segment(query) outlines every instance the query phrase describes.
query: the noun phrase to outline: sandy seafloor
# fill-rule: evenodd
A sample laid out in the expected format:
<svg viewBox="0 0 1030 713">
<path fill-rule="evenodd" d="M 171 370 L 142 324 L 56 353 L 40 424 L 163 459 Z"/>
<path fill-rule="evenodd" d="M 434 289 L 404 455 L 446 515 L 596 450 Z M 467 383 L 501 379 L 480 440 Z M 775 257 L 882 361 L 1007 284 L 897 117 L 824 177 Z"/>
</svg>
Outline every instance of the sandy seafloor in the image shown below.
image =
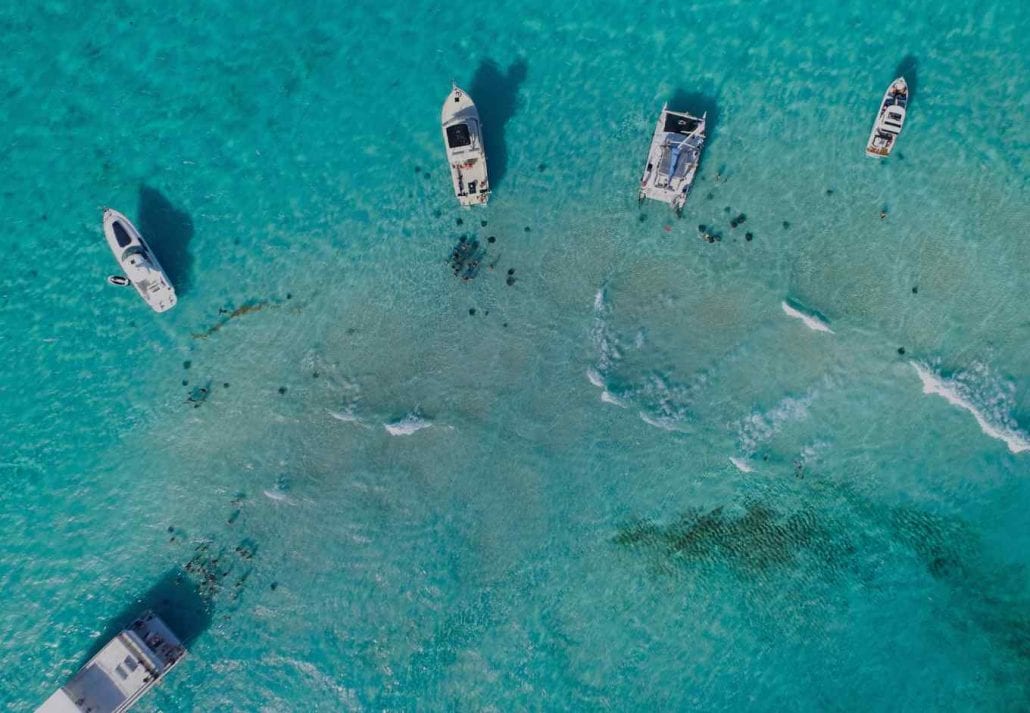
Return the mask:
<svg viewBox="0 0 1030 713">
<path fill-rule="evenodd" d="M 1030 297 L 1027 181 L 1030 11 L 1019 3 L 599 3 L 576 0 L 467 6 L 420 3 L 22 3 L 1 7 L 2 259 L 0 271 L 0 708 L 30 711 L 76 670 L 122 613 L 163 601 L 191 637 L 189 658 L 138 706 L 141 711 L 460 710 L 1026 710 L 1030 705 Z M 681 220 L 659 203 L 638 207 L 634 190 L 662 102 L 708 114 L 710 132 L 699 179 Z M 473 94 L 484 118 L 494 191 L 488 208 L 460 210 L 446 180 L 438 112 L 453 79 Z M 117 268 L 99 230 L 103 205 L 125 211 L 151 240 L 180 292 L 179 306 L 163 316 L 103 280 Z M 862 151 L 881 94 L 900 70 L 914 87 L 906 129 L 890 160 L 867 160 Z M 480 242 L 480 272 L 467 282 L 453 275 L 447 258 L 461 237 Z M 831 329 L 818 332 L 784 310 L 783 303 Z M 715 245 L 698 239 L 699 223 L 722 234 Z"/>
</svg>

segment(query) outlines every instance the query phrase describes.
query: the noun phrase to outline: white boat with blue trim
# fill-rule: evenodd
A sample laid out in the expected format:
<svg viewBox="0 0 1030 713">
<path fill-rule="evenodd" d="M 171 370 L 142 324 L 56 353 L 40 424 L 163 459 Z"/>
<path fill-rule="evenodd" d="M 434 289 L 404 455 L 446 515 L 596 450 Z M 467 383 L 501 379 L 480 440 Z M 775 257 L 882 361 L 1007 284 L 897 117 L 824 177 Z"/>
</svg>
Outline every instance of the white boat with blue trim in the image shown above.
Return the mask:
<svg viewBox="0 0 1030 713">
<path fill-rule="evenodd" d="M 872 157 L 885 157 L 890 154 L 903 128 L 909 97 L 909 89 L 905 77 L 899 77 L 892 82 L 884 96 L 866 147 L 866 155 Z"/>
<path fill-rule="evenodd" d="M 640 203 L 646 198 L 670 204 L 678 214 L 682 211 L 696 176 L 704 143 L 707 112 L 700 118 L 687 113 L 669 111 L 667 103 L 663 108 L 655 129 L 638 195 Z"/>
</svg>

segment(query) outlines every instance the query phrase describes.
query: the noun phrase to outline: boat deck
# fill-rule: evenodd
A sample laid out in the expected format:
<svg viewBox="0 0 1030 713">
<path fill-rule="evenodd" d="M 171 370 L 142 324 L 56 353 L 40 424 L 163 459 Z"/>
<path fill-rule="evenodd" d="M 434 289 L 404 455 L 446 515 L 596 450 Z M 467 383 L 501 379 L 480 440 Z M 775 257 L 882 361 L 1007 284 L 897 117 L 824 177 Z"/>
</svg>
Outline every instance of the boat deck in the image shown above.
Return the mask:
<svg viewBox="0 0 1030 713">
<path fill-rule="evenodd" d="M 153 613 L 147 612 L 103 647 L 71 680 L 49 698 L 37 709 L 37 713 L 121 713 L 129 708 L 185 655 L 185 649 L 173 632 Z"/>
</svg>

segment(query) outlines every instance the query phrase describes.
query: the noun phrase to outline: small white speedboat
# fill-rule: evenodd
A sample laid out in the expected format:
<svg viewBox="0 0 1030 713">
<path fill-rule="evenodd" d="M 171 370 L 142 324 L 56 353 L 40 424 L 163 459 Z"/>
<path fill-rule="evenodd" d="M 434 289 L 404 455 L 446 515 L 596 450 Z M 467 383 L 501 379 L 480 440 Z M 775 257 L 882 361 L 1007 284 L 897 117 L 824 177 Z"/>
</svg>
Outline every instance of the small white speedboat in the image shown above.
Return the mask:
<svg viewBox="0 0 1030 713">
<path fill-rule="evenodd" d="M 646 198 L 671 204 L 678 215 L 682 210 L 695 178 L 705 138 L 706 114 L 699 118 L 689 114 L 669 111 L 666 104 L 663 108 L 656 126 L 640 186 L 638 198 L 641 203 Z"/>
<path fill-rule="evenodd" d="M 157 312 L 164 312 L 175 306 L 177 299 L 174 289 L 160 265 L 136 228 L 123 214 L 112 209 L 105 209 L 103 216 L 103 228 L 106 239 L 115 257 L 129 281 L 148 305 Z M 113 280 L 111 284 L 120 284 Z"/>
<path fill-rule="evenodd" d="M 452 85 L 452 90 L 445 101 L 442 109 L 441 120 L 446 152 L 455 194 L 462 206 L 485 204 L 489 197 L 489 184 L 485 149 L 482 138 L 482 128 L 477 108 L 470 97 L 456 85 Z"/>
<path fill-rule="evenodd" d="M 866 155 L 872 157 L 885 157 L 890 154 L 903 127 L 909 95 L 908 85 L 904 77 L 899 77 L 892 82 L 884 96 L 866 148 Z"/>
</svg>

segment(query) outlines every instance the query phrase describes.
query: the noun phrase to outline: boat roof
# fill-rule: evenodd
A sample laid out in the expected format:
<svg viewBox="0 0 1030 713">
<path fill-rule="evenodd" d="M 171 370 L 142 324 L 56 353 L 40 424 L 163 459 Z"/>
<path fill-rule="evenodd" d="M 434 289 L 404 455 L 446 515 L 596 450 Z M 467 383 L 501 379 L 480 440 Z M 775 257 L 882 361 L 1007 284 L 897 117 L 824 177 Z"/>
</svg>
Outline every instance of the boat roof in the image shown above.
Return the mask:
<svg viewBox="0 0 1030 713">
<path fill-rule="evenodd" d="M 686 113 L 678 113 L 666 110 L 663 131 L 671 133 L 691 134 L 702 124 L 703 119 L 691 115 Z"/>
<path fill-rule="evenodd" d="M 113 713 L 123 710 L 151 686 L 185 654 L 182 644 L 160 618 L 148 612 L 109 642 L 64 686 L 49 698 L 37 709 L 37 713 Z"/>
</svg>

